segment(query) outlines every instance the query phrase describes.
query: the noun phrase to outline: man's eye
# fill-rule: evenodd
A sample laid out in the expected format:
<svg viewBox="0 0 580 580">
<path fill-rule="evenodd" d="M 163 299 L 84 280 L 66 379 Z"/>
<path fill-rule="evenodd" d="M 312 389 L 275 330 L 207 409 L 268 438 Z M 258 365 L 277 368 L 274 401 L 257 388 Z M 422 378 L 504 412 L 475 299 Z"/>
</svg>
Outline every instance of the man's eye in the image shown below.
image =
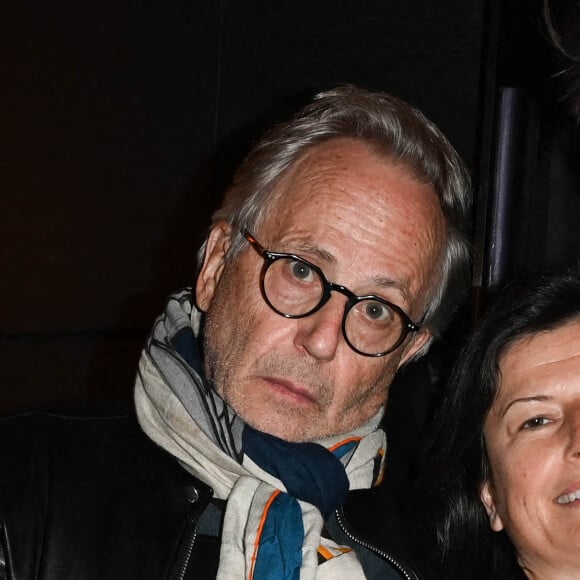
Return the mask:
<svg viewBox="0 0 580 580">
<path fill-rule="evenodd" d="M 543 426 L 551 422 L 546 417 L 538 416 L 527 420 L 521 425 L 520 429 L 535 429 Z"/>
<path fill-rule="evenodd" d="M 365 306 L 365 313 L 366 317 L 372 320 L 383 321 L 389 319 L 389 309 L 384 305 L 378 302 L 368 302 Z"/>
<path fill-rule="evenodd" d="M 302 262 L 296 261 L 291 261 L 290 265 L 293 276 L 300 281 L 309 282 L 315 279 L 315 272 L 306 264 Z"/>
</svg>

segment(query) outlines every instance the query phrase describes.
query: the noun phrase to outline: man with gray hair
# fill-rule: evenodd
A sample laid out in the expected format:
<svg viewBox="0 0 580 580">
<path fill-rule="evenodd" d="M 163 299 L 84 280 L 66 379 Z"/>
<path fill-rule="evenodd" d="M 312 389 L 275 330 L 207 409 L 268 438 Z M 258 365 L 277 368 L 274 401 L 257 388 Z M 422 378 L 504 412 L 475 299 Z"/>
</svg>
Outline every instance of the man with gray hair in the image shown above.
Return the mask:
<svg viewBox="0 0 580 580">
<path fill-rule="evenodd" d="M 414 572 L 400 560 L 366 543 L 351 530 L 342 510 L 348 491 L 379 485 L 383 474 L 386 444 L 380 425 L 393 375 L 400 366 L 424 353 L 456 305 L 467 277 L 468 257 L 465 229 L 470 206 L 469 181 L 460 159 L 439 130 L 419 112 L 396 98 L 347 86 L 321 93 L 291 120 L 274 128 L 254 147 L 236 173 L 200 251 L 197 284 L 170 297 L 165 311 L 157 320 L 140 362 L 135 392 L 138 423 L 156 446 L 119 419 L 97 443 L 92 422 L 75 423 L 76 447 L 83 448 L 82 470 L 70 444 L 59 443 L 49 472 L 40 474 L 43 489 L 50 489 L 35 520 L 45 532 L 31 553 L 31 524 L 15 517 L 14 497 L 23 497 L 20 490 L 0 488 L 13 501 L 1 505 L 8 578 L 29 579 L 41 568 L 43 578 L 136 578 L 303 579 L 414 578 Z M 45 441 L 62 428 L 45 419 Z M 21 452 L 8 468 L 23 473 Z M 20 477 L 27 498 L 38 496 Z M 78 485 L 80 471 L 92 493 Z"/>
</svg>

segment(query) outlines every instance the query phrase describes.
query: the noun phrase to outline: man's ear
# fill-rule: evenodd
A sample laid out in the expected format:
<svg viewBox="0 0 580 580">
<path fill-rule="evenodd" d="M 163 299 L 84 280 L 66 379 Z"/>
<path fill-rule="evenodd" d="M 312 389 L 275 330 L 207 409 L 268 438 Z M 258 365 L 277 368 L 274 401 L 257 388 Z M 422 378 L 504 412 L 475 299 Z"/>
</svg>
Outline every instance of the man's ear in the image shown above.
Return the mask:
<svg viewBox="0 0 580 580">
<path fill-rule="evenodd" d="M 502 520 L 498 513 L 493 496 L 493 492 L 491 484 L 487 480 L 482 486 L 480 492 L 480 498 L 486 510 L 489 519 L 490 527 L 493 531 L 499 532 L 504 528 Z"/>
<path fill-rule="evenodd" d="M 428 329 L 424 328 L 412 335 L 410 340 L 405 346 L 399 363 L 399 367 L 402 366 L 408 362 L 417 354 L 424 349 L 426 350 L 433 338 L 432 334 Z"/>
<path fill-rule="evenodd" d="M 231 242 L 230 238 L 231 228 L 226 222 L 219 222 L 212 227 L 208 236 L 203 263 L 200 269 L 196 282 L 196 305 L 203 311 L 207 311 L 210 303 L 214 295 L 225 265 L 225 258 Z"/>
</svg>

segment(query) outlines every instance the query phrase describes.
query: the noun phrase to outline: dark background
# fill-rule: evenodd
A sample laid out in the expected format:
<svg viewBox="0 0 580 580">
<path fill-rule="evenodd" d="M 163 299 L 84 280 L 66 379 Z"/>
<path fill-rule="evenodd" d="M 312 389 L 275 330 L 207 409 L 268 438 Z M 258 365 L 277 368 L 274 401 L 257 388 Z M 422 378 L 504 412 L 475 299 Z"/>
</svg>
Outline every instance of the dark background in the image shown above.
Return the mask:
<svg viewBox="0 0 580 580">
<path fill-rule="evenodd" d="M 22 1 L 5 4 L 0 11 L 1 53 L 0 329 L 1 413 L 34 408 L 113 412 L 129 409 L 134 375 L 141 345 L 168 292 L 193 282 L 195 251 L 225 184 L 249 145 L 273 121 L 286 117 L 318 90 L 346 82 L 397 94 L 420 108 L 441 127 L 472 169 L 479 200 L 473 226 L 476 246 L 475 285 L 486 285 L 489 272 L 490 200 L 496 163 L 498 98 L 502 86 L 520 88 L 523 105 L 513 200 L 517 219 L 509 234 L 509 268 L 516 274 L 530 264 L 541 267 L 577 261 L 579 207 L 576 180 L 576 132 L 558 96 L 562 90 L 552 76 L 563 65 L 541 32 L 540 2 L 477 0 L 369 0 L 364 2 L 229 0 Z M 427 414 L 402 403 L 398 415 Z"/>
<path fill-rule="evenodd" d="M 90 414 L 125 413 L 131 409 L 132 388 L 139 354 L 153 321 L 171 291 L 194 282 L 195 251 L 206 230 L 209 216 L 236 166 L 253 141 L 271 122 L 285 118 L 318 91 L 344 82 L 393 93 L 416 105 L 441 127 L 471 169 L 477 200 L 472 227 L 475 253 L 472 296 L 446 335 L 419 364 L 406 367 L 392 386 L 385 422 L 390 443 L 386 484 L 366 495 L 365 509 L 355 510 L 355 523 L 374 524 L 379 543 L 411 550 L 420 562 L 420 534 L 406 545 L 400 525 L 415 503 L 406 495 L 412 475 L 412 460 L 443 379 L 489 288 L 532 270 L 556 270 L 578 261 L 580 242 L 580 193 L 578 132 L 562 98 L 565 61 L 551 46 L 542 28 L 541 0 L 300 0 L 269 2 L 262 0 L 52 0 L 19 0 L 0 7 L 0 415 L 38 409 Z"/>
</svg>

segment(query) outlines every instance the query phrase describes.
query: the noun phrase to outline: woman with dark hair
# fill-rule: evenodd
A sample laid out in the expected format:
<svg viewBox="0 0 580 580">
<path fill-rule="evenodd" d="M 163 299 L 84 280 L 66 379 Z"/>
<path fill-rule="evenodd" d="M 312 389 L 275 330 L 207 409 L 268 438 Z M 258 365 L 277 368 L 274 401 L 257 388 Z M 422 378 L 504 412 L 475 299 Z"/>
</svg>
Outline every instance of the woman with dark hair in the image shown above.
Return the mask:
<svg viewBox="0 0 580 580">
<path fill-rule="evenodd" d="M 580 578 L 580 270 L 560 277 L 544 278 L 522 290 L 512 288 L 489 310 L 460 357 L 449 382 L 448 392 L 438 415 L 438 462 L 443 474 L 442 488 L 443 512 L 437 522 L 437 535 L 442 552 L 445 578 L 494 579 L 536 578 L 541 579 Z"/>
</svg>

